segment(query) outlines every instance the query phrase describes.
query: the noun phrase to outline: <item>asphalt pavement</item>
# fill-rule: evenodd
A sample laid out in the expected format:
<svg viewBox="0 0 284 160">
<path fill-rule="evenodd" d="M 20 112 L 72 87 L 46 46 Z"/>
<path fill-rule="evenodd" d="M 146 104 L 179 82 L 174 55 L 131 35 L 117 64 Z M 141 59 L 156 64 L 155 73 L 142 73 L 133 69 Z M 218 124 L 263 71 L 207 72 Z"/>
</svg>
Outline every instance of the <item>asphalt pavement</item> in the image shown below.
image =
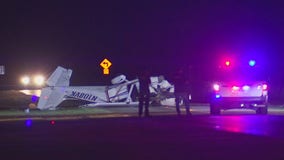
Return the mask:
<svg viewBox="0 0 284 160">
<path fill-rule="evenodd" d="M 263 115 L 233 113 L 225 113 L 220 116 L 212 116 L 208 114 L 201 114 L 193 109 L 193 115 L 189 117 L 185 116 L 178 117 L 174 114 L 153 114 L 152 117 L 144 117 L 140 118 L 135 116 L 123 116 L 89 117 L 74 119 L 58 119 L 48 118 L 38 119 L 31 117 L 27 117 L 23 119 L 3 121 L 0 122 L 0 134 L 1 138 L 0 149 L 0 155 L 1 159 L 101 159 L 148 159 L 176 159 L 239 159 L 284 159 L 284 154 L 283 150 L 284 146 L 284 116 L 275 114 Z"/>
</svg>

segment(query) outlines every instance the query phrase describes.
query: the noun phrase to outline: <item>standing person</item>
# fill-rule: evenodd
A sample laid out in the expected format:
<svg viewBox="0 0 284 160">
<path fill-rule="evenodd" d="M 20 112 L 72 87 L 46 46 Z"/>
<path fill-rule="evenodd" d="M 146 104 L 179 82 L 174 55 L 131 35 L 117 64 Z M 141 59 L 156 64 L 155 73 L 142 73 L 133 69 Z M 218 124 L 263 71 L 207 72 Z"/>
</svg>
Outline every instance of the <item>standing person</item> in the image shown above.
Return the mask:
<svg viewBox="0 0 284 160">
<path fill-rule="evenodd" d="M 143 106 L 145 106 L 144 116 L 147 117 L 149 116 L 149 105 L 150 95 L 149 86 L 151 82 L 150 79 L 149 72 L 145 70 L 141 72 L 138 77 L 139 81 L 139 113 L 138 113 L 140 118 L 141 117 L 143 113 Z"/>
<path fill-rule="evenodd" d="M 189 100 L 190 94 L 190 86 L 189 81 L 182 68 L 180 68 L 174 76 L 173 78 L 174 84 L 174 92 L 175 96 L 176 110 L 178 115 L 181 115 L 180 108 L 180 104 L 182 100 L 185 106 L 186 111 L 186 115 L 191 115 L 190 110 L 190 98 Z"/>
</svg>

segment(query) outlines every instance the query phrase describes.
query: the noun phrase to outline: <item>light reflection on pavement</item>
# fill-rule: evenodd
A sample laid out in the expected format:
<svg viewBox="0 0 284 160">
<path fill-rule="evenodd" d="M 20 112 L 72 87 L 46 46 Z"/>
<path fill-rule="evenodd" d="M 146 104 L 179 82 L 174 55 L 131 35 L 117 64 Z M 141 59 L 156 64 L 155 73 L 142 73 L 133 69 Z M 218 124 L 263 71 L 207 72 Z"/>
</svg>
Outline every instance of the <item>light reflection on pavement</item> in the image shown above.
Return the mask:
<svg viewBox="0 0 284 160">
<path fill-rule="evenodd" d="M 215 125 L 216 130 L 221 130 L 238 133 L 243 133 L 257 135 L 268 135 L 271 131 L 271 129 L 269 127 L 269 118 L 268 116 L 250 115 L 249 116 L 231 115 L 232 116 L 212 117 L 210 118 L 214 119 Z"/>
</svg>

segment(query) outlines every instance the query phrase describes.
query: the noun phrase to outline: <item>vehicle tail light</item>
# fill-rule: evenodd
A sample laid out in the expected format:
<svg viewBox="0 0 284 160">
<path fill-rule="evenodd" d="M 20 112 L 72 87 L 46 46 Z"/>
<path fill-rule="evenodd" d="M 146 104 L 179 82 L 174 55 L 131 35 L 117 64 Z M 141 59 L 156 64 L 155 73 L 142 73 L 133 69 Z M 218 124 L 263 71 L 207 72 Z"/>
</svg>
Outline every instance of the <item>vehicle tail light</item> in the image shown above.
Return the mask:
<svg viewBox="0 0 284 160">
<path fill-rule="evenodd" d="M 219 91 L 220 90 L 220 86 L 218 84 L 214 84 L 213 87 L 214 91 Z"/>
<path fill-rule="evenodd" d="M 262 86 L 262 90 L 264 90 L 264 91 L 268 89 L 268 88 L 267 84 L 263 84 Z"/>
<path fill-rule="evenodd" d="M 238 91 L 240 88 L 237 86 L 233 86 L 232 89 L 234 91 Z"/>
</svg>

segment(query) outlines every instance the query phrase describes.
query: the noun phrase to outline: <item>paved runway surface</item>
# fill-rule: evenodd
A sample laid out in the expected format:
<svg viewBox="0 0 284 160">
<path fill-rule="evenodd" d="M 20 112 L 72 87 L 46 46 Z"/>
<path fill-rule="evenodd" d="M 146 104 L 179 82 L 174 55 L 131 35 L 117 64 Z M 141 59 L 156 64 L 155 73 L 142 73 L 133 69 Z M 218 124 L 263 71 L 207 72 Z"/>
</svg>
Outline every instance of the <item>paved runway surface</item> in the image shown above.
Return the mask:
<svg viewBox="0 0 284 160">
<path fill-rule="evenodd" d="M 135 116 L 133 111 L 132 116 L 114 116 L 94 118 L 76 119 L 66 120 L 47 118 L 39 120 L 29 118 L 13 121 L 4 121 L 0 122 L 0 135 L 1 139 L 0 148 L 0 155 L 1 159 L 35 159 L 39 160 L 46 159 L 130 159 L 148 160 L 155 159 L 172 159 L 176 160 L 183 159 L 239 159 L 269 159 L 273 160 L 280 159 L 284 159 L 284 116 L 275 114 L 261 116 L 252 114 L 248 110 L 247 114 L 238 114 L 239 111 L 232 111 L 221 116 L 212 116 L 202 112 L 207 112 L 208 108 L 203 111 L 199 110 L 195 110 L 193 106 L 193 116 L 189 117 L 184 116 L 178 117 L 174 114 L 166 114 L 162 115 L 154 114 L 156 116 L 139 118 Z"/>
</svg>

